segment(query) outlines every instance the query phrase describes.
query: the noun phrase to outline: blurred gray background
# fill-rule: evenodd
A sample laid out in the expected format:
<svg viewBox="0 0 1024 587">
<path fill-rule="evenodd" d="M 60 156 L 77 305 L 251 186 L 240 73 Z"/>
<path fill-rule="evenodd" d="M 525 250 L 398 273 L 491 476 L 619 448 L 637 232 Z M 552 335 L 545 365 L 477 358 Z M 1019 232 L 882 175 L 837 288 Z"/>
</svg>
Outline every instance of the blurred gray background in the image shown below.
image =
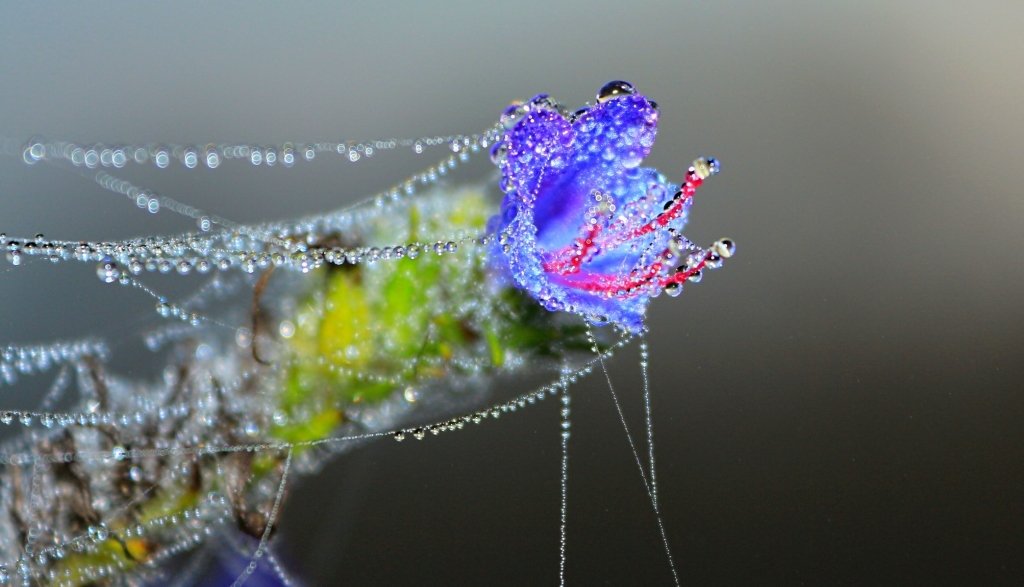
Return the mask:
<svg viewBox="0 0 1024 587">
<path fill-rule="evenodd" d="M 548 91 L 570 105 L 581 104 L 607 79 L 628 79 L 661 104 L 659 139 L 649 163 L 676 177 L 695 156 L 712 153 L 723 161 L 723 173 L 699 193 L 686 234 L 700 243 L 729 235 L 739 243 L 738 257 L 675 300 L 660 299 L 651 307 L 652 361 L 662 505 L 681 574 L 686 584 L 1019 584 L 1024 576 L 1024 396 L 1021 143 L 1024 126 L 1024 8 L 1018 0 L 967 5 L 928 2 L 520 2 L 88 3 L 5 4 L 0 10 L 0 135 L 22 141 L 35 134 L 85 142 L 280 142 L 475 132 L 486 127 L 510 100 Z M 553 405 L 418 444 L 380 443 L 340 459 L 290 492 L 280 550 L 292 569 L 313 584 L 549 584 L 557 581 L 558 417 Z M 671 581 L 640 481 L 604 385 L 595 377 L 576 393 L 572 447 L 568 578 L 572 584 L 666 584 Z M 217 172 L 137 169 L 128 174 L 154 189 L 237 220 L 262 220 L 322 211 L 390 185 L 434 158 L 385 154 L 353 166 L 334 158 L 289 170 L 226 164 Z M 25 342 L 94 333 L 124 336 L 152 317 L 152 301 L 97 281 L 91 269 L 33 265 L 11 271 L 0 265 L 0 342 Z M 0 231 L 74 239 L 106 239 L 192 228 L 180 217 L 147 214 L 71 173 L 0 160 Z M 613 374 L 639 432 L 639 374 L 634 349 L 614 361 Z M 481 164 L 459 177 L 484 178 L 489 171 Z M 4 391 L 6 405 L 27 401 Z"/>
</svg>

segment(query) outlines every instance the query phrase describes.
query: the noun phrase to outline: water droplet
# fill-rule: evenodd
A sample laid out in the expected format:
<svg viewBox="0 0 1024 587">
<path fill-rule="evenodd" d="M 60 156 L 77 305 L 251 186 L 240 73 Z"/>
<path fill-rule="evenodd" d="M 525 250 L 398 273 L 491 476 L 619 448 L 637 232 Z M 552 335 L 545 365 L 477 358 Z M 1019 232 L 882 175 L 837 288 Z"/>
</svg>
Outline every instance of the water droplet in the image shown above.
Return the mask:
<svg viewBox="0 0 1024 587">
<path fill-rule="evenodd" d="M 492 163 L 500 167 L 507 157 L 507 147 L 504 142 L 499 142 L 494 145 L 491 150 L 490 155 Z"/>
<path fill-rule="evenodd" d="M 155 151 L 153 157 L 154 163 L 161 169 L 168 167 L 170 160 L 170 156 L 168 151 L 164 149 L 159 149 Z"/>
<path fill-rule="evenodd" d="M 608 82 L 598 91 L 597 100 L 600 103 L 606 102 L 617 97 L 625 95 L 633 95 L 636 91 L 633 85 L 625 81 L 617 80 Z"/>
<path fill-rule="evenodd" d="M 127 456 L 128 452 L 126 448 L 122 446 L 118 445 L 113 447 L 111 451 L 111 456 L 114 460 L 119 461 L 123 461 Z"/>
<path fill-rule="evenodd" d="M 670 282 L 663 288 L 666 294 L 671 297 L 677 297 L 681 294 L 683 289 L 681 284 L 677 282 Z"/>
<path fill-rule="evenodd" d="M 717 159 L 709 157 L 707 160 L 711 175 L 717 175 L 720 171 L 721 168 L 720 163 Z"/>
<path fill-rule="evenodd" d="M 418 400 L 419 394 L 417 390 L 413 386 L 409 386 L 404 389 L 403 396 L 406 401 L 410 403 L 414 403 Z"/>
<path fill-rule="evenodd" d="M 213 147 L 207 147 L 206 151 L 205 160 L 207 166 L 211 169 L 217 168 L 220 164 L 221 159 L 220 155 L 217 150 Z"/>
<path fill-rule="evenodd" d="M 103 523 L 98 525 L 90 526 L 88 529 L 88 535 L 96 544 L 107 540 L 109 532 Z"/>
<path fill-rule="evenodd" d="M 292 321 L 288 320 L 283 320 L 279 325 L 279 330 L 280 336 L 286 339 L 290 339 L 294 335 L 296 330 L 295 325 Z"/>
<path fill-rule="evenodd" d="M 121 275 L 121 271 L 118 265 L 109 257 L 105 257 L 97 266 L 96 272 L 99 279 L 105 283 L 112 283 L 118 280 Z"/>
<path fill-rule="evenodd" d="M 40 139 L 34 138 L 29 141 L 24 150 L 23 155 L 25 163 L 33 164 L 44 158 L 46 154 L 45 146 Z"/>
<path fill-rule="evenodd" d="M 735 243 L 731 239 L 723 238 L 714 243 L 712 248 L 721 258 L 728 258 L 735 254 Z"/>
<path fill-rule="evenodd" d="M 188 148 L 182 155 L 182 162 L 187 168 L 192 169 L 196 167 L 198 163 L 198 155 L 196 151 L 192 148 Z"/>
</svg>

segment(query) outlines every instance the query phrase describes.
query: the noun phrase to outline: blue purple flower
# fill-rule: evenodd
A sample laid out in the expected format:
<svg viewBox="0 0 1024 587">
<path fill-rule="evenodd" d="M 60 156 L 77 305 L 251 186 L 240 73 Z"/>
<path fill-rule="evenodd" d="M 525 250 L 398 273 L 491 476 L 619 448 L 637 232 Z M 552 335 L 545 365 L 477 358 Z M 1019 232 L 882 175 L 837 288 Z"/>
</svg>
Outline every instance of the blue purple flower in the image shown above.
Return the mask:
<svg viewBox="0 0 1024 587">
<path fill-rule="evenodd" d="M 702 270 L 716 265 L 732 253 L 732 242 L 721 241 L 705 252 L 680 235 L 694 193 L 706 177 L 719 171 L 715 159 L 697 159 L 680 185 L 672 183 L 656 170 L 639 166 L 654 144 L 658 119 L 656 104 L 634 90 L 632 85 L 622 81 L 608 83 L 599 91 L 597 104 L 571 114 L 543 93 L 525 104 L 511 106 L 502 117 L 506 130 L 491 152 L 501 171 L 501 188 L 505 194 L 500 215 L 492 219 L 490 228 L 496 235 L 500 271 L 549 309 L 578 313 L 593 323 L 613 323 L 631 331 L 641 330 L 648 300 L 664 291 L 677 296 L 683 281 L 699 279 Z"/>
</svg>

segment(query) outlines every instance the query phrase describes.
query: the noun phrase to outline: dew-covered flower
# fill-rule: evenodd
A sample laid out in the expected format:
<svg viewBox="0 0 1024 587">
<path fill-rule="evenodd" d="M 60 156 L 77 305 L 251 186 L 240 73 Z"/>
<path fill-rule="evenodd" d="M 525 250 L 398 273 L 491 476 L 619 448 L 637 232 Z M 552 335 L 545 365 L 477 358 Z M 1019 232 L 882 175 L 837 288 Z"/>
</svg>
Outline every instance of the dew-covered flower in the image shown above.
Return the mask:
<svg viewBox="0 0 1024 587">
<path fill-rule="evenodd" d="M 730 240 L 719 241 L 708 250 L 698 248 L 680 234 L 694 194 L 705 178 L 719 171 L 715 159 L 696 159 L 680 184 L 673 183 L 655 169 L 639 166 L 654 144 L 658 119 L 657 105 L 624 81 L 608 82 L 598 93 L 596 104 L 571 114 L 543 93 L 525 104 L 512 104 L 503 117 L 506 130 L 491 152 L 501 171 L 501 188 L 505 194 L 500 215 L 492 219 L 490 229 L 496 233 L 500 271 L 550 310 L 563 310 L 580 314 L 593 323 L 612 323 L 632 331 L 641 330 L 648 300 L 662 291 L 677 296 L 684 280 L 699 281 L 702 269 L 714 267 L 734 251 Z"/>
</svg>

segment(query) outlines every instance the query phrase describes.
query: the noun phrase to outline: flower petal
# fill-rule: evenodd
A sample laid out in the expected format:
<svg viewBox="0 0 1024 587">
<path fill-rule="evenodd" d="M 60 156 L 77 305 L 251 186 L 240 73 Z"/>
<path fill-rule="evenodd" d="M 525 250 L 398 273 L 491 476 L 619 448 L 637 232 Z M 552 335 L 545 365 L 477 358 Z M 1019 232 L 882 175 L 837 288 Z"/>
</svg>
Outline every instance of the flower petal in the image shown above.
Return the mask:
<svg viewBox="0 0 1024 587">
<path fill-rule="evenodd" d="M 600 103 L 588 109 L 577 118 L 573 125 L 575 133 L 575 164 L 585 164 L 597 166 L 613 174 L 619 169 L 637 167 L 649 153 L 656 138 L 658 111 L 645 96 L 638 94 L 620 96 Z"/>
<path fill-rule="evenodd" d="M 503 140 L 496 145 L 496 149 L 504 149 L 505 153 L 501 157 L 499 164 L 503 175 L 501 188 L 507 193 L 514 193 L 522 204 L 530 206 L 547 169 L 557 169 L 569 155 L 569 149 L 573 142 L 573 129 L 567 120 L 558 112 L 549 108 L 540 107 L 531 109 L 506 134 Z"/>
</svg>

